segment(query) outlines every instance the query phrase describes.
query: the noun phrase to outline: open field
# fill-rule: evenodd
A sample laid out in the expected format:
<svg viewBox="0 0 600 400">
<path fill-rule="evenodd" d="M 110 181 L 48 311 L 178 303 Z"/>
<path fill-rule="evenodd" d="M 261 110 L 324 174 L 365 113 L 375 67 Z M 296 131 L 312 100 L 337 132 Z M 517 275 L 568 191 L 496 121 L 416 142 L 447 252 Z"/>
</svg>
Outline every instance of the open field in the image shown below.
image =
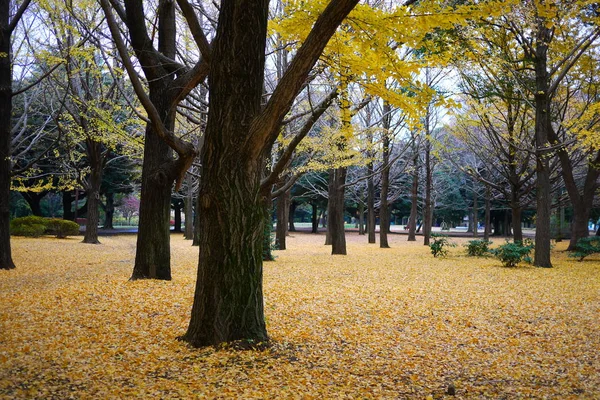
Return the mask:
<svg viewBox="0 0 600 400">
<path fill-rule="evenodd" d="M 197 250 L 178 236 L 172 236 L 173 282 L 128 281 L 134 263 L 135 235 L 104 237 L 100 246 L 80 244 L 80 238 L 66 240 L 13 238 L 13 251 L 17 269 L 0 273 L 0 399 L 210 398 L 452 398 L 444 393 L 451 382 L 456 388 L 456 398 L 600 398 L 600 257 L 590 257 L 581 263 L 568 259 L 562 251 L 568 243 L 558 243 L 553 253 L 555 269 L 538 269 L 526 265 L 513 269 L 502 268 L 496 259 L 467 258 L 462 247 L 453 248 L 446 259 L 434 259 L 422 242 L 406 243 L 406 236 L 391 235 L 392 250 L 366 244 L 366 238 L 349 233 L 348 256 L 331 256 L 322 235 L 296 234 L 289 237 L 288 250 L 275 252 L 278 260 L 265 264 L 265 311 L 273 346 L 265 351 L 238 351 L 227 349 L 191 349 L 175 338 L 185 332 L 191 307 L 197 264 Z"/>
</svg>

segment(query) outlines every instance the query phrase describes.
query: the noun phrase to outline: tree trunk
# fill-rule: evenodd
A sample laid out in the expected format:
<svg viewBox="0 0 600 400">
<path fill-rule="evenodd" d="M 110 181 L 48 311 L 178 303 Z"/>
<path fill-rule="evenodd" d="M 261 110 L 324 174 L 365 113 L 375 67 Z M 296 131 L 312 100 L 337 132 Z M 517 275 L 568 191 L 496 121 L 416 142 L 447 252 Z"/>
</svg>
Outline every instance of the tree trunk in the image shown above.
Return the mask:
<svg viewBox="0 0 600 400">
<path fill-rule="evenodd" d="M 193 197 L 188 194 L 184 200 L 184 214 L 185 218 L 184 233 L 184 240 L 192 240 L 194 235 L 194 225 L 193 220 L 194 222 L 193 211 Z"/>
<path fill-rule="evenodd" d="M 114 193 L 108 191 L 105 195 L 106 200 L 106 204 L 104 208 L 105 214 L 105 220 L 103 226 L 104 229 L 114 229 L 114 213 L 115 209 L 114 200 Z"/>
<path fill-rule="evenodd" d="M 288 228 L 289 232 L 296 232 L 295 226 L 294 223 L 295 210 L 296 210 L 298 204 L 294 201 L 290 200 L 289 201 L 290 193 L 288 193 L 288 205 L 289 203 L 288 217 L 287 219 L 289 227 Z"/>
<path fill-rule="evenodd" d="M 432 199 L 431 201 L 433 185 L 433 168 L 431 164 L 431 135 L 429 129 L 429 110 L 428 108 L 426 119 L 426 129 L 425 152 L 425 171 L 426 175 L 425 186 L 424 214 L 423 221 L 423 225 L 424 245 L 429 245 L 430 241 L 432 222 L 433 218 Z"/>
<path fill-rule="evenodd" d="M 490 200 L 491 195 L 489 187 L 486 187 L 485 208 L 485 219 L 484 236 L 484 240 L 489 241 L 489 239 L 491 231 L 491 199 Z"/>
<path fill-rule="evenodd" d="M 512 213 L 512 217 L 511 218 L 512 222 L 513 242 L 519 242 L 523 241 L 522 225 L 521 220 L 522 222 L 522 207 L 517 205 L 511 209 Z"/>
<path fill-rule="evenodd" d="M 182 202 L 180 199 L 176 199 L 173 203 L 174 215 L 174 227 L 173 231 L 179 233 L 183 232 L 182 231 Z"/>
<path fill-rule="evenodd" d="M 337 255 L 347 255 L 346 248 L 344 216 L 344 200 L 345 190 L 344 186 L 347 172 L 346 168 L 340 167 L 335 169 L 331 170 L 332 177 L 330 178 L 329 195 L 329 208 L 328 229 L 330 236 L 332 248 L 332 254 Z"/>
<path fill-rule="evenodd" d="M 375 193 L 374 176 L 373 178 L 374 171 L 374 167 L 373 162 L 369 161 L 367 165 L 367 176 L 368 174 L 367 183 L 367 224 L 368 243 L 376 243 L 376 232 L 375 228 L 376 224 L 375 207 Z M 373 144 L 373 135 L 368 129 L 367 135 L 368 141 Z M 371 160 L 374 156 L 370 150 L 369 156 Z"/>
<path fill-rule="evenodd" d="M 389 132 L 391 125 L 391 107 L 388 102 L 384 102 L 383 109 L 383 131 L 384 129 L 382 144 L 382 162 L 381 188 L 380 209 L 380 248 L 389 248 L 388 237 L 390 222 L 390 216 L 388 200 L 390 168 L 389 162 L 390 154 L 390 141 Z"/>
<path fill-rule="evenodd" d="M 316 201 L 312 201 L 314 202 L 311 202 L 312 210 L 312 216 L 311 220 L 312 222 L 312 226 L 311 233 L 318 233 L 319 218 L 318 217 L 318 206 Z"/>
<path fill-rule="evenodd" d="M 473 202 L 473 237 L 477 238 L 478 236 L 478 223 L 479 225 L 478 216 L 478 210 L 479 212 L 478 205 L 478 194 L 476 184 L 474 181 Z"/>
<path fill-rule="evenodd" d="M 11 269 L 15 268 L 11 253 L 10 234 L 10 196 L 11 174 L 11 150 L 10 146 L 11 138 L 12 92 L 11 54 L 10 35 L 8 29 L 10 11 L 9 6 L 10 2 L 5 0 L 0 3 L 0 53 L 4 55 L 0 59 L 0 269 Z"/>
<path fill-rule="evenodd" d="M 267 218 L 264 202 L 259 192 L 259 180 L 262 170 L 253 160 L 240 161 L 240 150 L 231 152 L 218 147 L 221 141 L 214 131 L 219 127 L 215 122 L 215 117 L 210 118 L 204 150 L 205 167 L 200 192 L 200 255 L 196 290 L 189 329 L 183 338 L 196 347 L 240 340 L 260 342 L 268 340 L 264 320 L 262 286 L 262 271 L 264 236 L 264 224 Z M 219 126 L 234 131 L 236 124 L 224 122 Z M 211 105 L 222 104 L 217 97 L 212 96 Z M 210 113 L 218 107 L 212 106 Z"/>
<path fill-rule="evenodd" d="M 99 213 L 100 197 L 99 190 L 92 188 L 87 194 L 87 199 L 88 207 L 86 227 L 82 243 L 93 244 L 100 244 L 98 237 Z"/>
<path fill-rule="evenodd" d="M 94 244 L 100 244 L 98 237 L 99 213 L 100 199 L 100 189 L 102 182 L 103 169 L 104 165 L 101 143 L 88 139 L 86 141 L 86 150 L 89 161 L 90 169 L 90 173 L 85 183 L 85 187 L 87 200 L 87 217 L 86 228 L 84 236 L 83 243 Z"/>
<path fill-rule="evenodd" d="M 288 190 L 277 198 L 276 212 L 277 216 L 276 233 L 276 248 L 279 250 L 286 250 L 286 239 L 288 228 L 288 221 L 290 209 L 290 191 Z"/>
<path fill-rule="evenodd" d="M 212 63 L 209 78 L 209 116 L 202 153 L 203 169 L 199 195 L 200 245 L 198 274 L 190 324 L 183 339 L 197 347 L 241 340 L 250 345 L 268 340 L 264 316 L 262 281 L 263 267 L 264 226 L 267 216 L 266 196 L 260 193 L 260 180 L 264 170 L 264 153 L 257 159 L 254 154 L 256 150 L 248 145 L 252 121 L 260 113 L 263 84 L 268 6 L 265 0 L 247 1 L 222 1 L 217 32 L 212 47 L 212 57 L 219 62 Z"/>
<path fill-rule="evenodd" d="M 418 155 L 416 146 L 414 146 L 413 151 L 414 151 L 413 158 L 413 172 L 412 176 L 413 182 L 412 181 L 411 200 L 411 210 L 408 222 L 408 241 L 416 241 L 417 214 L 418 210 Z"/>
<path fill-rule="evenodd" d="M 74 214 L 72 210 L 73 192 L 74 191 L 63 191 L 62 194 L 63 215 L 63 219 L 68 220 L 74 220 Z"/>
<path fill-rule="evenodd" d="M 195 204 L 196 202 L 196 206 L 193 221 L 194 228 L 192 246 L 199 246 L 200 242 L 200 235 L 199 237 L 200 229 L 200 223 L 199 212 L 200 208 L 198 203 L 199 199 L 196 199 Z"/>
<path fill-rule="evenodd" d="M 551 39 L 551 31 L 544 25 L 545 20 L 541 19 L 538 23 L 538 36 L 536 40 L 535 63 L 536 86 L 535 97 L 535 133 L 536 155 L 536 172 L 537 176 L 536 191 L 537 202 L 534 265 L 540 267 L 548 268 L 552 267 L 550 254 L 551 246 L 551 191 L 549 153 L 545 148 L 549 146 L 548 133 L 551 128 L 551 120 L 550 99 L 547 66 L 547 56 L 548 44 Z"/>
<path fill-rule="evenodd" d="M 359 231 L 359 235 L 365 235 L 364 220 L 364 215 L 365 211 L 364 209 L 364 205 L 361 201 L 358 206 L 358 219 Z"/>
<path fill-rule="evenodd" d="M 43 216 L 41 208 L 41 200 L 49 193 L 44 191 L 40 193 L 26 192 L 21 193 L 22 197 L 26 200 L 34 216 Z"/>
<path fill-rule="evenodd" d="M 221 0 L 217 33 L 211 45 L 212 59 L 209 76 L 210 106 L 202 158 L 203 170 L 199 198 L 201 226 L 198 276 L 190 324 L 183 338 L 193 346 L 215 345 L 224 342 L 241 341 L 247 348 L 268 340 L 265 324 L 262 288 L 262 256 L 267 195 L 261 193 L 260 181 L 264 170 L 266 155 L 270 153 L 283 119 L 326 43 L 342 20 L 356 4 L 357 0 L 340 0 L 327 7 L 315 23 L 315 27 L 299 51 L 282 81 L 290 77 L 286 83 L 278 86 L 273 95 L 277 102 L 270 102 L 261 110 L 263 90 L 268 13 L 268 0 Z"/>
</svg>

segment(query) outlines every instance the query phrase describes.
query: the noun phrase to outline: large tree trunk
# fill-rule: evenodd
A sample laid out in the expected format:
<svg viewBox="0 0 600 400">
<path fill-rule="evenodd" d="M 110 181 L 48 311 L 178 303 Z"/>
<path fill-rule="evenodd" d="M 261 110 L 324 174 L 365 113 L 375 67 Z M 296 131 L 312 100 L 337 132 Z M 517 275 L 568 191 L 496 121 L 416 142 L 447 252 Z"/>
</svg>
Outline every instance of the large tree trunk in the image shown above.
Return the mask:
<svg viewBox="0 0 600 400">
<path fill-rule="evenodd" d="M 541 19 L 538 23 L 538 33 L 535 56 L 536 87 L 535 98 L 535 132 L 536 154 L 536 171 L 537 175 L 536 194 L 537 203 L 534 266 L 547 268 L 552 267 L 550 254 L 551 246 L 551 188 L 549 154 L 545 149 L 548 145 L 548 133 L 551 128 L 551 116 L 547 64 L 547 52 L 551 34 L 550 30 L 545 25 Z"/>
<path fill-rule="evenodd" d="M 114 225 L 113 222 L 115 206 L 114 205 L 114 193 L 110 192 L 105 194 L 106 204 L 104 208 L 105 214 L 105 220 L 103 226 L 104 229 L 114 229 Z"/>
<path fill-rule="evenodd" d="M 346 255 L 346 250 L 345 229 L 344 212 L 345 182 L 347 169 L 343 167 L 339 167 L 330 171 L 331 175 L 329 189 L 329 207 L 328 230 L 330 237 L 332 248 L 332 254 L 337 255 Z"/>
<path fill-rule="evenodd" d="M 265 327 L 262 287 L 262 256 L 266 208 L 267 188 L 261 189 L 260 179 L 264 170 L 265 155 L 269 154 L 284 117 L 327 41 L 345 16 L 356 4 L 358 0 L 337 0 L 323 12 L 303 45 L 282 81 L 289 77 L 285 84 L 280 84 L 273 94 L 274 102 L 270 101 L 261 113 L 268 14 L 268 0 L 221 0 L 216 36 L 212 44 L 212 60 L 209 77 L 210 107 L 202 159 L 204 167 L 199 197 L 201 224 L 199 266 L 190 326 L 182 338 L 194 346 L 215 345 L 224 342 L 241 341 L 246 345 L 256 345 L 269 339 Z"/>
<path fill-rule="evenodd" d="M 199 269 L 190 324 L 183 339 L 195 346 L 213 345 L 218 343 L 242 340 L 250 344 L 268 340 L 265 324 L 262 287 L 264 228 L 266 213 L 265 196 L 260 193 L 260 179 L 264 170 L 263 155 L 258 159 L 251 153 L 257 149 L 249 148 L 247 141 L 253 119 L 260 113 L 263 90 L 264 58 L 268 9 L 266 0 L 242 1 L 222 1 L 217 33 L 213 43 L 213 59 L 220 61 L 211 64 L 209 79 L 209 117 L 202 154 L 203 170 L 199 196 L 200 240 Z"/>
<path fill-rule="evenodd" d="M 172 162 L 172 152 L 169 146 L 159 138 L 152 125 L 148 124 L 146 128 L 140 202 L 139 219 L 135 264 L 131 279 L 158 279 L 171 280 L 170 253 L 170 230 L 171 186 L 174 179 L 171 168 Z M 158 107 L 162 115 L 167 115 L 164 122 L 167 127 L 174 128 L 174 114 L 165 109 L 164 104 L 159 95 L 161 90 L 155 90 L 150 92 L 154 105 L 163 105 L 163 107 Z"/>
<path fill-rule="evenodd" d="M 11 173 L 11 163 L 10 159 L 11 153 L 10 145 L 11 137 L 12 95 L 11 55 L 10 36 L 8 29 L 10 11 L 9 6 L 9 1 L 3 0 L 0 4 L 0 51 L 3 55 L 0 59 L 0 269 L 11 269 L 15 268 L 11 253 L 10 234 L 10 195 Z"/>
<path fill-rule="evenodd" d="M 262 269 L 264 234 L 264 223 L 267 218 L 263 199 L 259 192 L 259 178 L 263 169 L 256 162 L 243 157 L 241 146 L 228 151 L 221 147 L 218 128 L 234 131 L 237 126 L 236 121 L 227 122 L 217 125 L 210 116 L 204 152 L 205 167 L 200 193 L 200 251 L 197 284 L 190 324 L 184 339 L 196 347 L 238 340 L 267 341 L 267 336 L 263 308 L 262 281 Z M 211 115 L 222 101 L 211 92 Z"/>
<path fill-rule="evenodd" d="M 277 197 L 276 212 L 277 216 L 276 233 L 276 248 L 279 250 L 286 250 L 286 238 L 288 231 L 288 222 L 290 206 L 290 192 L 289 190 Z"/>
</svg>

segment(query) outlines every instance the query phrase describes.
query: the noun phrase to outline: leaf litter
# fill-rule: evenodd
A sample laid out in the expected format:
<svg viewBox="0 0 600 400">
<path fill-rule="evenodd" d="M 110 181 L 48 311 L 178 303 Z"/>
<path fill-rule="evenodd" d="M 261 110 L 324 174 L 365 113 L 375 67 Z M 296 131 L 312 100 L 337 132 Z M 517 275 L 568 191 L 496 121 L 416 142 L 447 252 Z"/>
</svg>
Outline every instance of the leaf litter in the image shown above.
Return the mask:
<svg viewBox="0 0 600 400">
<path fill-rule="evenodd" d="M 135 255 L 135 236 L 104 237 L 100 246 L 82 244 L 75 240 L 13 238 L 13 251 L 17 269 L 0 273 L 0 399 L 192 398 L 368 398 L 431 399 L 452 398 L 600 398 L 600 259 L 592 257 L 583 262 L 575 262 L 564 254 L 565 243 L 558 243 L 553 251 L 554 269 L 539 269 L 524 265 L 517 268 L 503 268 L 495 259 L 466 257 L 460 246 L 443 259 L 434 258 L 421 242 L 406 242 L 406 236 L 391 235 L 391 250 L 367 244 L 364 235 L 348 234 L 348 256 L 331 256 L 323 235 L 295 234 L 288 237 L 288 251 L 276 251 L 277 261 L 264 264 L 265 313 L 272 346 L 263 351 L 241 351 L 225 347 L 194 349 L 175 339 L 186 331 L 192 303 L 197 265 L 197 250 L 178 236 L 172 236 L 173 281 L 129 281 Z"/>
</svg>

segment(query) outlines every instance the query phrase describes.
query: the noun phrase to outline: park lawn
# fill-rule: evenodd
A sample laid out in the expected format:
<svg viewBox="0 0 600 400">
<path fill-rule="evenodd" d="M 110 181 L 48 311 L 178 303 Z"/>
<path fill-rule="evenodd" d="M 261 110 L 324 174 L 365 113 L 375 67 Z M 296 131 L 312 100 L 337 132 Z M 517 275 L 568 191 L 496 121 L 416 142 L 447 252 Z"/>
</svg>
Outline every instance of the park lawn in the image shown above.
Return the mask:
<svg viewBox="0 0 600 400">
<path fill-rule="evenodd" d="M 197 264 L 197 250 L 178 236 L 172 236 L 173 281 L 129 281 L 135 253 L 135 236 L 104 237 L 100 246 L 80 244 L 80 239 L 12 239 L 16 270 L 0 272 L 0 398 L 81 399 L 129 398 L 157 399 L 188 398 L 435 398 L 452 398 L 445 394 L 450 383 L 456 388 L 456 398 L 600 398 L 600 257 L 590 257 L 583 262 L 572 261 L 562 251 L 567 243 L 558 243 L 553 251 L 554 269 L 539 269 L 524 265 L 514 269 L 504 268 L 493 258 L 466 258 L 463 246 L 454 247 L 446 259 L 434 259 L 422 242 L 406 242 L 406 236 L 391 235 L 391 250 L 366 244 L 366 237 L 348 233 L 348 256 L 331 256 L 323 235 L 295 233 L 288 238 L 288 251 L 276 251 L 277 261 L 264 264 L 265 314 L 273 346 L 263 351 L 243 351 L 224 348 L 194 349 L 175 339 L 185 332 L 191 308 Z M 467 239 L 453 239 L 462 244 Z"/>
</svg>

